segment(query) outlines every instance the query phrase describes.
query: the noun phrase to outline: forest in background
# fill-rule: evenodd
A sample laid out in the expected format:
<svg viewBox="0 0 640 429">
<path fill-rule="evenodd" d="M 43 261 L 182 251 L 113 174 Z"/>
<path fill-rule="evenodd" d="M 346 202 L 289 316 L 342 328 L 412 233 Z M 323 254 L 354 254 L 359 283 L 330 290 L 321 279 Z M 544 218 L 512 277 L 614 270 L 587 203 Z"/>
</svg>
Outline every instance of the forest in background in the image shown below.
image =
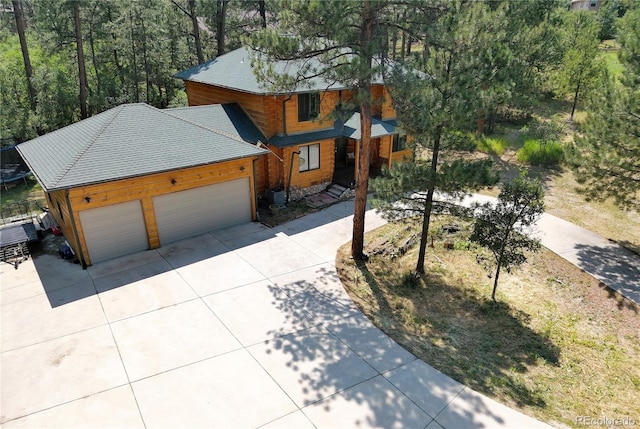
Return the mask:
<svg viewBox="0 0 640 429">
<path fill-rule="evenodd" d="M 15 144 L 49 132 L 123 103 L 144 102 L 160 108 L 187 105 L 182 82 L 172 77 L 175 73 L 239 47 L 252 34 L 266 27 L 277 29 L 281 14 L 287 13 L 287 1 L 255 0 L 15 0 L 0 2 L 0 101 L 2 117 L 0 132 L 3 146 Z M 584 66 L 585 62 L 566 65 L 565 53 L 585 32 L 578 27 L 569 28 L 568 9 L 566 0 L 545 0 L 536 2 L 521 2 L 519 7 L 509 6 L 510 20 L 523 26 L 506 30 L 518 36 L 518 49 L 510 48 L 512 53 L 523 56 L 520 64 L 526 64 L 526 86 L 517 82 L 509 98 L 505 117 L 510 117 L 535 102 L 537 98 L 564 91 L 567 83 L 561 71 Z M 434 11 L 446 9 L 457 2 L 432 0 L 423 2 L 407 1 L 385 1 L 389 19 L 386 52 L 389 58 L 401 60 L 420 57 L 428 42 L 416 36 L 414 17 L 424 17 L 418 10 L 427 7 Z M 625 0 L 605 0 L 602 9 L 594 16 L 600 39 L 616 38 L 615 23 L 633 3 Z M 493 1 L 488 3 L 494 11 L 508 2 Z M 25 46 L 28 53 L 28 65 L 25 64 Z M 25 35 L 22 45 L 19 36 L 21 32 Z M 505 106 L 495 106 L 494 112 Z"/>
<path fill-rule="evenodd" d="M 4 146 L 25 141 L 124 103 L 144 102 L 160 108 L 187 105 L 182 81 L 174 78 L 174 74 L 240 46 L 242 36 L 264 26 L 269 16 L 264 0 L 205 1 L 187 0 L 87 0 L 75 1 L 53 0 L 0 1 L 0 101 L 3 120 L 0 126 L 0 137 Z M 21 13 L 31 70 L 26 73 L 15 12 Z M 86 75 L 81 85 L 79 58 Z"/>
</svg>

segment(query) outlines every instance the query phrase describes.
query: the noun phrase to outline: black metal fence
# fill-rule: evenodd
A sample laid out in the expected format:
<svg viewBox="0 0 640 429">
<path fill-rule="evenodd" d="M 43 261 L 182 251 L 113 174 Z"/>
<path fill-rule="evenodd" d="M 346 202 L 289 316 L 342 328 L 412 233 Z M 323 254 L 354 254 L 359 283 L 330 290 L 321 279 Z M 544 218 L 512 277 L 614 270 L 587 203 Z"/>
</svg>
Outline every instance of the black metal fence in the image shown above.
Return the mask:
<svg viewBox="0 0 640 429">
<path fill-rule="evenodd" d="M 17 202 L 7 203 L 2 203 L 0 206 L 0 221 L 2 225 L 30 220 L 35 218 L 40 214 L 47 210 L 40 205 L 38 201 L 34 200 L 22 200 Z"/>
</svg>

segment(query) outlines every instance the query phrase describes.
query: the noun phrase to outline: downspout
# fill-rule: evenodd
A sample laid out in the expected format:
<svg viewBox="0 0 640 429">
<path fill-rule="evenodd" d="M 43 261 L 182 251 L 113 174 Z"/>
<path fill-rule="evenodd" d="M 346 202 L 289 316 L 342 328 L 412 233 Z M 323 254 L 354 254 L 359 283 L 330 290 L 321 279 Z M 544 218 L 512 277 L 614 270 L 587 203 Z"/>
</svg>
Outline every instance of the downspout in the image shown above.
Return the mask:
<svg viewBox="0 0 640 429">
<path fill-rule="evenodd" d="M 87 268 L 87 264 L 84 258 L 82 246 L 80 242 L 79 237 L 77 230 L 74 216 L 69 197 L 69 189 L 65 189 L 65 197 L 70 217 L 71 225 L 75 240 L 79 248 L 79 254 L 77 255 L 84 270 Z"/>
<path fill-rule="evenodd" d="M 290 101 L 292 98 L 292 94 L 289 94 L 287 98 L 283 101 L 282 106 L 283 126 L 283 133 L 286 137 L 287 133 L 286 116 L 286 102 Z"/>
<path fill-rule="evenodd" d="M 286 198 L 285 205 L 289 203 L 289 199 L 290 191 L 291 181 L 293 166 L 293 159 L 295 154 L 296 154 L 300 155 L 300 151 L 293 151 L 291 155 L 290 164 L 290 169 L 288 179 L 288 183 L 286 193 Z"/>
<path fill-rule="evenodd" d="M 292 99 L 292 94 L 289 94 L 287 98 L 283 101 L 282 106 L 283 127 L 283 135 L 285 136 L 287 135 L 287 131 L 286 110 L 286 103 Z M 288 202 L 288 192 L 287 194 L 287 204 Z M 282 185 L 280 181 L 280 186 Z M 290 184 L 290 179 L 289 182 Z"/>
</svg>

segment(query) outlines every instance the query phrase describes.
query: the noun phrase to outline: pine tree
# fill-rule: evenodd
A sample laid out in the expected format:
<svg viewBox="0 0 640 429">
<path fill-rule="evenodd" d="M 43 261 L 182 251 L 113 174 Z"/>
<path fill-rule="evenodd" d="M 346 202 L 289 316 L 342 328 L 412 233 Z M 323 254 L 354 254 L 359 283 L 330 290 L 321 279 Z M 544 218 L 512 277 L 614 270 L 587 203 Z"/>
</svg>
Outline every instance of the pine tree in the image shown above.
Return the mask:
<svg viewBox="0 0 640 429">
<path fill-rule="evenodd" d="M 488 270 L 495 268 L 493 288 L 491 296 L 494 302 L 500 273 L 502 268 L 510 272 L 512 268 L 516 267 L 527 261 L 524 251 L 537 251 L 540 247 L 539 240 L 529 237 L 527 229 L 533 225 L 544 211 L 544 193 L 541 183 L 536 179 L 529 179 L 522 173 L 512 182 L 506 183 L 499 195 L 496 205 L 486 204 L 480 207 L 480 211 L 476 216 L 474 227 L 470 240 L 484 247 L 489 251 L 489 255 L 478 254 L 477 258 L 479 263 L 483 263 Z"/>
<path fill-rule="evenodd" d="M 503 8 L 492 9 L 484 2 L 455 2 L 442 9 L 436 20 L 423 28 L 423 36 L 428 45 L 421 57 L 414 57 L 409 65 L 395 68 L 391 81 L 391 91 L 400 126 L 413 139 L 412 143 L 418 159 L 425 152 L 431 159 L 412 170 L 395 169 L 380 180 L 398 180 L 394 175 L 404 176 L 403 184 L 411 183 L 420 197 L 422 228 L 419 253 L 415 271 L 423 273 L 431 213 L 436 190 L 459 191 L 491 183 L 484 163 L 467 162 L 465 166 L 469 171 L 468 180 L 450 181 L 443 172 L 455 171 L 462 153 L 475 149 L 474 138 L 468 132 L 475 129 L 477 122 L 497 99 L 505 98 L 512 81 L 507 70 L 513 58 L 506 42 L 505 24 L 507 20 Z M 390 202 L 382 207 L 391 207 L 395 200 L 402 199 L 403 188 L 399 188 L 396 195 L 380 192 L 379 198 Z M 381 183 L 374 185 L 381 190 L 385 185 Z M 449 185 L 457 184 L 458 188 Z"/>
<path fill-rule="evenodd" d="M 628 12 L 621 21 L 620 30 L 621 50 L 619 56 L 624 67 L 620 83 L 605 73 L 599 81 L 597 90 L 592 92 L 587 105 L 587 117 L 579 135 L 575 139 L 575 143 L 569 145 L 566 156 L 586 194 L 590 198 L 601 200 L 612 198 L 620 207 L 640 210 L 640 92 L 638 88 L 640 81 L 640 8 Z"/>
<path fill-rule="evenodd" d="M 356 259 L 364 258 L 364 225 L 369 177 L 369 161 L 371 140 L 372 107 L 377 101 L 372 98 L 371 88 L 374 77 L 382 72 L 382 58 L 387 45 L 381 26 L 389 12 L 390 2 L 383 1 L 357 0 L 344 1 L 330 0 L 318 2 L 293 0 L 280 2 L 279 28 L 267 28 L 253 35 L 250 42 L 253 48 L 259 53 L 252 61 L 260 79 L 281 90 L 303 87 L 310 77 L 322 76 L 329 82 L 338 82 L 354 90 L 355 97 L 351 102 L 360 109 L 361 133 L 358 168 L 356 175 L 356 188 L 352 244 L 352 256 Z M 301 66 L 295 77 L 273 68 L 273 60 L 298 62 Z"/>
<path fill-rule="evenodd" d="M 596 60 L 599 50 L 599 41 L 598 36 L 599 26 L 593 15 L 587 11 L 576 11 L 567 14 L 564 41 L 566 48 L 562 65 L 558 74 L 558 90 L 560 94 L 569 94 L 573 97 L 570 119 L 573 120 L 578 101 L 592 86 L 602 68 L 602 64 Z"/>
</svg>

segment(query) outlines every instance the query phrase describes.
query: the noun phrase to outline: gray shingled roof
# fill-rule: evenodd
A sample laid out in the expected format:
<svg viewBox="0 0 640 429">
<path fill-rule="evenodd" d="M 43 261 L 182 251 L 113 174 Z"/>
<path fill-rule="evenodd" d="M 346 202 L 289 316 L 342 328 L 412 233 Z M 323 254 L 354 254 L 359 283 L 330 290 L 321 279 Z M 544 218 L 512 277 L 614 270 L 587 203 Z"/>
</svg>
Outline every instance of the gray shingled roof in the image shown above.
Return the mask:
<svg viewBox="0 0 640 429">
<path fill-rule="evenodd" d="M 19 145 L 17 149 L 44 188 L 49 191 L 69 188 L 184 168 L 265 154 L 266 151 L 242 140 L 232 133 L 217 132 L 211 128 L 198 124 L 197 120 L 179 118 L 180 112 L 164 111 L 141 103 L 137 104 L 125 104 Z"/>
<path fill-rule="evenodd" d="M 178 73 L 174 77 L 187 81 L 197 82 L 255 94 L 272 94 L 276 93 L 266 84 L 259 82 L 252 69 L 250 48 L 242 47 L 204 63 Z M 301 93 L 318 90 L 336 90 L 346 89 L 350 87 L 339 82 L 328 81 L 319 76 L 308 80 L 296 91 Z M 290 61 L 277 61 L 273 65 L 276 72 L 295 76 L 302 62 Z M 382 84 L 381 78 L 374 83 Z M 314 61 L 310 59 L 305 61 Z"/>
<path fill-rule="evenodd" d="M 286 135 L 277 135 L 270 138 L 269 143 L 279 147 L 283 147 L 306 143 L 339 137 L 347 137 L 357 140 L 361 140 L 360 114 L 356 112 L 344 124 L 339 121 L 335 121 L 334 126 L 323 130 Z M 378 138 L 387 135 L 396 134 L 396 120 L 388 120 L 384 121 L 376 118 L 372 118 L 371 137 Z"/>
<path fill-rule="evenodd" d="M 372 118 L 371 131 L 371 138 L 377 138 L 396 133 L 396 126 L 389 121 L 383 121 L 376 118 Z M 352 139 L 361 140 L 360 114 L 356 112 L 351 117 L 344 125 L 344 130 L 343 135 Z"/>
<path fill-rule="evenodd" d="M 238 104 L 232 103 L 228 104 L 195 106 L 179 108 L 165 109 L 163 111 L 198 125 L 203 126 L 223 134 L 255 144 L 259 141 L 266 142 L 266 138 L 244 112 Z"/>
</svg>

